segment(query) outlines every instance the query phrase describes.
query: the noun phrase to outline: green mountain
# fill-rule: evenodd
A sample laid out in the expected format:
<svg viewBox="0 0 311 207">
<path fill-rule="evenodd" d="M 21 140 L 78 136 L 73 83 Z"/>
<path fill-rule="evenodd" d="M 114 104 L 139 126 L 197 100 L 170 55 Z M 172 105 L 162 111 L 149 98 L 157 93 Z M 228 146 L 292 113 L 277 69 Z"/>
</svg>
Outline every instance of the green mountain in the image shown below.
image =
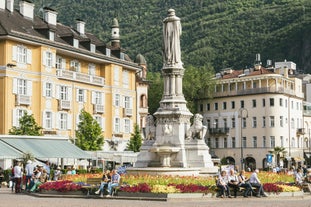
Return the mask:
<svg viewBox="0 0 311 207">
<path fill-rule="evenodd" d="M 181 39 L 182 51 L 182 58 L 185 66 L 190 65 L 197 66 L 212 65 L 216 71 L 226 67 L 231 67 L 235 69 L 240 69 L 253 64 L 256 52 L 261 54 L 263 65 L 268 58 L 274 61 L 281 61 L 285 60 L 294 61 L 301 72 L 311 73 L 311 0 L 305 0 L 138 0 L 65 0 L 61 1 L 53 0 L 34 0 L 36 13 L 42 15 L 42 7 L 50 7 L 58 12 L 58 21 L 66 25 L 75 25 L 75 19 L 83 19 L 86 23 L 86 30 L 95 34 L 105 41 L 109 43 L 111 21 L 114 17 L 118 18 L 120 26 L 121 45 L 133 59 L 139 53 L 144 55 L 148 63 L 148 68 L 155 72 L 162 68 L 162 56 L 161 52 L 162 42 L 162 20 L 166 17 L 167 9 L 174 8 L 177 16 L 181 18 L 183 30 Z"/>
</svg>

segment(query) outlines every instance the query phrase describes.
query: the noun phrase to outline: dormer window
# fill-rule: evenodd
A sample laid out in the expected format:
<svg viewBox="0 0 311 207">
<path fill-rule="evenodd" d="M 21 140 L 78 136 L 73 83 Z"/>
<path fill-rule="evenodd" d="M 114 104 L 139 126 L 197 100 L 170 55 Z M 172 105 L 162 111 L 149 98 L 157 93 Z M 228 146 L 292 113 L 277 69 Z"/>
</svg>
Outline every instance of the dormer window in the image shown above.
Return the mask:
<svg viewBox="0 0 311 207">
<path fill-rule="evenodd" d="M 54 41 L 55 39 L 55 33 L 51 31 L 49 31 L 49 40 Z"/>
<path fill-rule="evenodd" d="M 106 56 L 109 56 L 110 58 L 111 54 L 111 50 L 108 48 L 106 48 Z"/>
<path fill-rule="evenodd" d="M 90 44 L 90 51 L 94 53 L 95 53 L 96 49 L 96 46 L 94 44 Z"/>
<path fill-rule="evenodd" d="M 73 39 L 73 45 L 75 48 L 79 48 L 79 43 L 78 39 Z"/>
</svg>

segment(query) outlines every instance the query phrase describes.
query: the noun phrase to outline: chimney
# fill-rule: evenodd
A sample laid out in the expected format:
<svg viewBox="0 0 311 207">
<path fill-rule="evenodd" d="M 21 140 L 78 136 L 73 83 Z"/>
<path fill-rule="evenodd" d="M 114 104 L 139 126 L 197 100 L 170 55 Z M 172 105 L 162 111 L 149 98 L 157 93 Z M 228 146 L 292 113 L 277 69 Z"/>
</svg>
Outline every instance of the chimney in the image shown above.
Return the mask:
<svg viewBox="0 0 311 207">
<path fill-rule="evenodd" d="M 34 17 L 34 4 L 27 1 L 20 1 L 19 4 L 20 8 L 20 12 L 24 17 L 29 18 L 32 20 Z"/>
<path fill-rule="evenodd" d="M 0 9 L 3 10 L 5 9 L 5 4 L 6 0 L 0 0 Z"/>
<path fill-rule="evenodd" d="M 77 30 L 79 33 L 79 34 L 83 36 L 84 34 L 85 36 L 85 22 L 83 20 L 77 19 L 76 21 L 77 25 L 75 26 L 77 26 Z"/>
<path fill-rule="evenodd" d="M 6 5 L 7 10 L 9 10 L 11 12 L 15 11 L 14 10 L 14 0 L 7 0 Z"/>
<path fill-rule="evenodd" d="M 262 63 L 261 62 L 260 54 L 258 52 L 256 55 L 256 58 L 254 66 L 255 70 L 260 70 L 261 68 Z"/>
<path fill-rule="evenodd" d="M 120 41 L 119 28 L 119 24 L 117 19 L 115 18 L 114 18 L 112 23 L 111 30 L 111 45 L 114 47 L 120 47 Z"/>
<path fill-rule="evenodd" d="M 58 13 L 52 9 L 45 7 L 44 10 L 44 21 L 49 24 L 56 26 L 57 22 L 57 15 Z"/>
</svg>

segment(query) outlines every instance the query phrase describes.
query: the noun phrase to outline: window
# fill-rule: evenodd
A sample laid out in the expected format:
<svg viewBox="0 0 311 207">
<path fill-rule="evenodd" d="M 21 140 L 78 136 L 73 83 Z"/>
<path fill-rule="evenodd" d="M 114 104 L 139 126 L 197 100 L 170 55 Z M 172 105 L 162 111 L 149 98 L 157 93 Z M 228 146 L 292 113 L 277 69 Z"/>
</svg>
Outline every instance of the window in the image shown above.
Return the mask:
<svg viewBox="0 0 311 207">
<path fill-rule="evenodd" d="M 120 94 L 115 94 L 115 96 L 114 105 L 118 107 L 120 106 Z"/>
<path fill-rule="evenodd" d="M 125 96 L 124 99 L 124 108 L 131 108 L 131 97 L 127 96 Z"/>
<path fill-rule="evenodd" d="M 242 139 L 242 144 L 243 148 L 246 148 L 247 146 L 247 139 L 248 138 L 244 137 Z"/>
<path fill-rule="evenodd" d="M 64 59 L 60 56 L 56 56 L 56 67 L 57 69 L 61 69 L 64 70 L 66 66 L 66 59 Z"/>
<path fill-rule="evenodd" d="M 286 98 L 285 101 L 285 106 L 287 109 L 288 102 Z"/>
<path fill-rule="evenodd" d="M 218 119 L 215 119 L 213 124 L 214 126 L 214 128 L 218 128 L 219 127 L 218 124 Z"/>
<path fill-rule="evenodd" d="M 279 103 L 282 108 L 283 104 L 283 99 L 281 98 L 280 97 L 279 102 Z"/>
<path fill-rule="evenodd" d="M 27 80 L 21 79 L 17 79 L 17 94 L 22 95 L 27 95 Z"/>
<path fill-rule="evenodd" d="M 275 121 L 274 116 L 270 116 L 270 127 L 275 127 Z"/>
<path fill-rule="evenodd" d="M 31 64 L 32 55 L 32 51 L 31 50 L 26 48 L 26 47 L 22 45 L 17 45 L 19 46 L 13 46 L 13 55 L 12 59 L 18 63 L 23 64 Z"/>
<path fill-rule="evenodd" d="M 44 92 L 46 97 L 52 97 L 52 83 L 45 83 L 45 92 Z"/>
<path fill-rule="evenodd" d="M 53 53 L 49 51 L 45 51 L 43 54 L 43 63 L 45 66 L 50 68 L 54 66 L 53 61 L 54 63 L 53 57 Z"/>
<path fill-rule="evenodd" d="M 252 117 L 252 127 L 255 128 L 257 127 L 257 118 L 256 117 Z"/>
<path fill-rule="evenodd" d="M 295 147 L 295 139 L 296 138 L 292 137 L 291 142 L 291 147 Z"/>
<path fill-rule="evenodd" d="M 124 119 L 124 132 L 126 133 L 130 133 L 130 127 L 131 129 L 130 124 L 130 120 L 128 119 Z"/>
<path fill-rule="evenodd" d="M 227 103 L 225 102 L 223 102 L 223 110 L 226 110 L 227 108 Z"/>
<path fill-rule="evenodd" d="M 256 148 L 257 148 L 257 137 L 255 136 L 253 136 L 253 147 Z"/>
<path fill-rule="evenodd" d="M 70 63 L 70 70 L 77 72 L 80 72 L 80 65 L 79 61 L 75 60 L 72 60 Z"/>
<path fill-rule="evenodd" d="M 114 69 L 114 77 L 113 75 L 114 79 L 114 83 L 115 85 L 119 85 L 119 67 L 115 66 Z"/>
<path fill-rule="evenodd" d="M 80 102 L 81 103 L 85 101 L 84 93 L 84 89 L 77 89 L 77 102 Z"/>
<path fill-rule="evenodd" d="M 104 120 L 105 119 L 98 115 L 95 115 L 94 118 L 97 122 L 101 128 L 103 132 L 104 130 L 105 132 Z"/>
<path fill-rule="evenodd" d="M 214 103 L 214 110 L 218 110 L 218 103 Z"/>
<path fill-rule="evenodd" d="M 60 113 L 59 115 L 60 121 L 59 119 L 60 123 L 60 129 L 63 130 L 67 130 L 67 126 L 68 122 L 67 124 L 68 116 L 66 113 Z"/>
<path fill-rule="evenodd" d="M 231 119 L 231 124 L 232 128 L 235 128 L 236 123 L 235 122 L 235 117 Z"/>
<path fill-rule="evenodd" d="M 104 93 L 97 91 L 93 91 L 92 94 L 92 104 L 101 105 L 105 104 L 104 103 Z"/>
<path fill-rule="evenodd" d="M 225 148 L 229 147 L 226 145 L 228 145 L 226 136 L 224 139 L 224 148 Z"/>
<path fill-rule="evenodd" d="M 228 126 L 227 119 L 225 117 L 223 120 L 224 124 L 224 128 L 228 128 Z"/>
<path fill-rule="evenodd" d="M 246 128 L 247 123 L 246 122 L 246 118 L 244 118 L 246 117 L 242 118 L 242 127 L 245 128 Z"/>
<path fill-rule="evenodd" d="M 210 111 L 210 104 L 208 102 L 207 107 L 207 111 Z"/>
<path fill-rule="evenodd" d="M 235 109 L 235 101 L 231 101 L 231 108 L 234 109 Z"/>
<path fill-rule="evenodd" d="M 269 100 L 270 104 L 270 107 L 273 107 L 274 105 L 274 98 L 270 98 Z"/>
<path fill-rule="evenodd" d="M 120 131 L 120 118 L 115 118 L 114 125 L 114 131 L 115 133 L 119 133 Z"/>
<path fill-rule="evenodd" d="M 291 128 L 294 129 L 295 127 L 295 122 L 293 117 L 291 120 Z"/>
<path fill-rule="evenodd" d="M 90 51 L 94 53 L 96 52 L 96 45 L 92 44 L 90 44 Z"/>
<path fill-rule="evenodd" d="M 73 39 L 73 45 L 75 48 L 79 48 L 79 40 L 77 39 Z"/>
<path fill-rule="evenodd" d="M 95 64 L 89 64 L 88 67 L 88 74 L 92 76 L 95 76 L 95 68 L 96 70 Z"/>
<path fill-rule="evenodd" d="M 125 70 L 125 71 L 122 72 L 122 77 L 123 87 L 125 88 L 129 88 L 129 72 Z"/>
<path fill-rule="evenodd" d="M 283 125 L 283 116 L 280 116 L 280 127 L 283 127 L 284 123 Z"/>
<path fill-rule="evenodd" d="M 215 138 L 215 148 L 219 148 L 219 138 Z"/>
<path fill-rule="evenodd" d="M 256 99 L 253 99 L 252 102 L 252 107 L 255 108 L 256 108 Z"/>
<path fill-rule="evenodd" d="M 280 135 L 281 147 L 284 147 L 284 138 L 285 137 L 281 136 Z"/>
<path fill-rule="evenodd" d="M 48 111 L 46 111 L 44 117 L 44 128 L 47 129 L 52 129 L 52 112 Z"/>
<path fill-rule="evenodd" d="M 55 33 L 53 31 L 49 31 L 49 40 L 54 41 L 55 39 Z"/>
<path fill-rule="evenodd" d="M 106 48 L 106 56 L 109 56 L 110 58 L 111 54 L 111 50 L 108 48 Z"/>
<path fill-rule="evenodd" d="M 60 86 L 60 97 L 59 95 L 61 101 L 62 100 L 68 100 L 69 99 L 68 94 L 68 87 L 66 86 Z"/>
<path fill-rule="evenodd" d="M 266 146 L 266 138 L 267 137 L 263 136 L 263 148 L 266 148 L 267 144 Z"/>
<path fill-rule="evenodd" d="M 294 103 L 295 102 L 291 101 L 291 109 L 295 108 L 294 107 Z"/>
<path fill-rule="evenodd" d="M 265 103 L 265 99 L 262 99 L 262 105 L 264 108 L 266 104 Z"/>
<path fill-rule="evenodd" d="M 244 100 L 241 100 L 240 103 L 241 107 L 240 105 L 240 108 L 244 108 Z"/>
<path fill-rule="evenodd" d="M 199 107 L 199 111 L 202 112 L 203 112 L 203 104 L 200 104 Z"/>
<path fill-rule="evenodd" d="M 207 123 L 207 128 L 211 128 L 210 122 L 211 122 L 208 118 Z"/>
<path fill-rule="evenodd" d="M 266 126 L 266 117 L 262 117 L 262 127 L 265 128 Z"/>
<path fill-rule="evenodd" d="M 27 110 L 25 109 L 15 109 L 17 110 L 13 110 L 13 126 L 20 127 L 20 123 L 19 122 L 20 118 L 24 116 L 26 114 Z M 29 116 L 29 113 L 28 114 Z"/>
<path fill-rule="evenodd" d="M 232 137 L 232 148 L 236 148 L 236 141 L 235 137 Z"/>
<path fill-rule="evenodd" d="M 273 148 L 275 147 L 275 137 L 274 136 L 270 136 L 270 147 Z"/>
</svg>

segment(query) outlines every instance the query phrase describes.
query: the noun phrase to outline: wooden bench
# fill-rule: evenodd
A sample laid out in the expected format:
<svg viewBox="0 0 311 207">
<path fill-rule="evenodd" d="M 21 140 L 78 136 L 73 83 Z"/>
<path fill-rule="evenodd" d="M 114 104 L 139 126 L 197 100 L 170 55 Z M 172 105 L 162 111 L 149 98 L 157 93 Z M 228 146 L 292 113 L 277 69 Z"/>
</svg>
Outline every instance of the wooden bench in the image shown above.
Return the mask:
<svg viewBox="0 0 311 207">
<path fill-rule="evenodd" d="M 86 182 L 87 184 L 86 186 L 82 186 L 82 189 L 86 189 L 87 191 L 87 196 L 91 195 L 90 194 L 90 190 L 91 191 L 94 189 L 98 189 L 100 186 L 102 178 L 100 177 L 98 178 L 87 178 Z"/>
<path fill-rule="evenodd" d="M 220 190 L 217 185 L 218 181 L 218 177 L 215 177 L 215 183 L 217 194 L 215 195 L 219 195 L 220 194 Z M 243 195 L 243 192 L 247 189 L 244 187 L 239 187 L 239 190 L 237 191 L 238 195 Z M 253 196 L 253 193 L 251 193 L 257 189 L 254 187 L 252 187 L 252 191 L 250 192 L 250 196 Z M 230 191 L 231 194 L 234 190 L 233 187 L 229 187 Z"/>
</svg>

